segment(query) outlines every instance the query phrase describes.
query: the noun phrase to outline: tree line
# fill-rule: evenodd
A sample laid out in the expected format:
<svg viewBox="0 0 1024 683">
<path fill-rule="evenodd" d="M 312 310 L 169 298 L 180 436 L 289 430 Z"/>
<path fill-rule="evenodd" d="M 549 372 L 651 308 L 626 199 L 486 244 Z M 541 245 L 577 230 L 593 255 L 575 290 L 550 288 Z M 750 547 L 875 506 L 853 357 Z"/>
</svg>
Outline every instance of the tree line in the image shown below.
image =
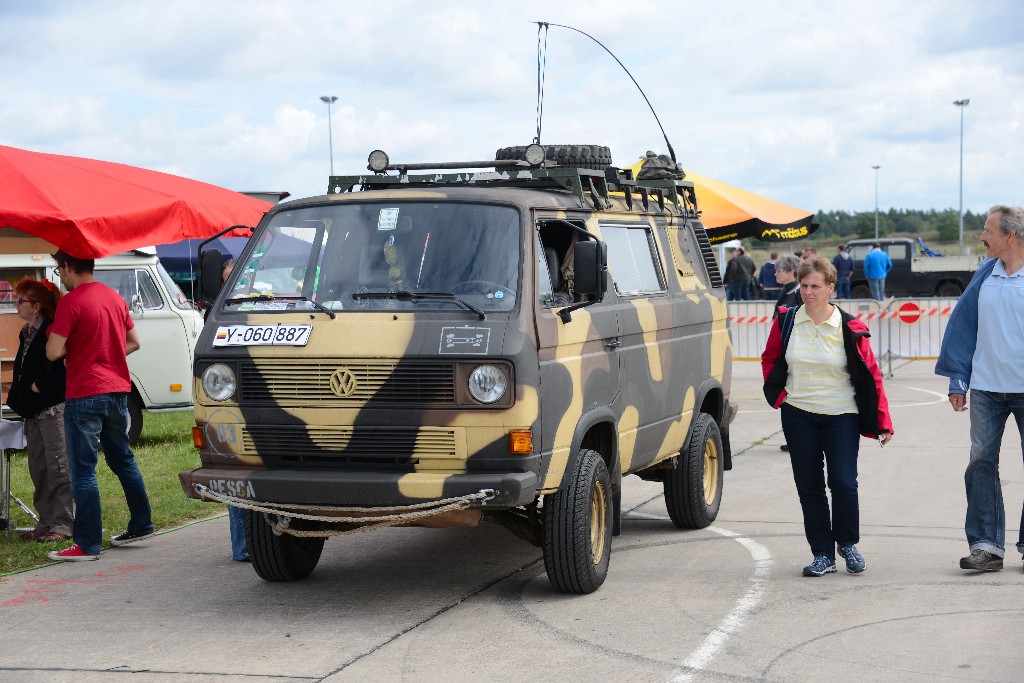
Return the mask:
<svg viewBox="0 0 1024 683">
<path fill-rule="evenodd" d="M 878 236 L 901 234 L 921 237 L 939 242 L 957 242 L 959 235 L 959 216 L 956 209 L 939 210 L 890 209 L 878 212 Z M 870 238 L 875 236 L 875 212 L 819 211 L 814 219 L 820 227 L 814 235 L 814 239 L 831 238 L 848 239 L 856 237 Z M 976 214 L 966 210 L 963 217 L 964 234 L 975 237 L 982 229 L 988 214 Z"/>
</svg>

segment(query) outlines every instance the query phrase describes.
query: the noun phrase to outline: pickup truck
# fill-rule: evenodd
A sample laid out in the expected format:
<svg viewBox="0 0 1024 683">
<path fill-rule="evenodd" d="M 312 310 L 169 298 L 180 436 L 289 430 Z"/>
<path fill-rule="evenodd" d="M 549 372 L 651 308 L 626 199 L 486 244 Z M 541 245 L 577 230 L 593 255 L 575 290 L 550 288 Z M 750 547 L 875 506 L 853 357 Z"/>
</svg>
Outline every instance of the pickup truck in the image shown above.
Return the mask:
<svg viewBox="0 0 1024 683">
<path fill-rule="evenodd" d="M 909 238 L 882 238 L 877 240 L 890 257 L 893 267 L 885 279 L 886 296 L 925 296 L 956 297 L 960 295 L 973 275 L 981 260 L 980 256 L 928 256 L 917 252 L 917 243 Z M 851 297 L 856 298 L 872 298 L 863 269 L 864 258 L 871 249 L 875 239 L 850 240 L 846 245 L 847 251 L 854 260 L 855 267 L 851 281 Z"/>
</svg>

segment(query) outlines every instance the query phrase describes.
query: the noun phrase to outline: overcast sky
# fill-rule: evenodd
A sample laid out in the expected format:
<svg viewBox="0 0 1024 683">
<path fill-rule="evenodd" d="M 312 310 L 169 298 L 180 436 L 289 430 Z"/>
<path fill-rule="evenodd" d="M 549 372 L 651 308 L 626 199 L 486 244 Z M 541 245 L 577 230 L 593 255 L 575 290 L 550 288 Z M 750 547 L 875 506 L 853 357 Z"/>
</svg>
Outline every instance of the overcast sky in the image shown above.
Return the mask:
<svg viewBox="0 0 1024 683">
<path fill-rule="evenodd" d="M 361 173 L 370 150 L 383 148 L 395 162 L 491 159 L 497 147 L 531 142 L 536 128 L 538 21 L 570 25 L 596 37 L 624 63 L 648 95 L 684 168 L 805 209 L 873 210 L 877 164 L 879 207 L 941 209 L 958 207 L 961 112 L 952 101 L 970 98 L 964 113 L 964 207 L 980 213 L 995 203 L 1024 204 L 1024 8 L 1020 1 L 868 0 L 841 3 L 816 0 L 716 2 L 624 2 L 620 0 L 491 2 L 443 0 L 408 2 L 153 0 L 0 0 L 0 144 L 32 150 L 97 158 L 169 172 L 243 191 L 289 191 L 295 198 L 325 193 L 329 171 L 328 110 L 320 95 L 338 96 L 332 110 L 335 173 Z M 649 149 L 667 151 L 654 118 L 626 73 L 602 48 L 581 34 L 553 26 L 548 34 L 542 143 L 606 144 L 618 165 L 628 165 Z"/>
</svg>

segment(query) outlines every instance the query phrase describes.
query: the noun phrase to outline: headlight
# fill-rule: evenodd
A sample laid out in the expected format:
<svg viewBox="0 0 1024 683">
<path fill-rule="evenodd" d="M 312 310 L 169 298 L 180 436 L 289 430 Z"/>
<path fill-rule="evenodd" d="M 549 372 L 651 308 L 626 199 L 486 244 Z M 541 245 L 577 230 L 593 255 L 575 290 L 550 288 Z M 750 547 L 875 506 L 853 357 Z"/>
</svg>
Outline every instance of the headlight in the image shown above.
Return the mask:
<svg viewBox="0 0 1024 683">
<path fill-rule="evenodd" d="M 202 385 L 207 396 L 216 401 L 225 401 L 232 397 L 236 390 L 236 377 L 231 368 L 225 364 L 217 363 L 206 368 L 202 375 Z"/>
<path fill-rule="evenodd" d="M 508 380 L 505 374 L 499 367 L 492 365 L 481 365 L 474 369 L 468 380 L 468 387 L 471 395 L 479 402 L 489 404 L 496 402 L 504 396 L 508 386 Z"/>
</svg>

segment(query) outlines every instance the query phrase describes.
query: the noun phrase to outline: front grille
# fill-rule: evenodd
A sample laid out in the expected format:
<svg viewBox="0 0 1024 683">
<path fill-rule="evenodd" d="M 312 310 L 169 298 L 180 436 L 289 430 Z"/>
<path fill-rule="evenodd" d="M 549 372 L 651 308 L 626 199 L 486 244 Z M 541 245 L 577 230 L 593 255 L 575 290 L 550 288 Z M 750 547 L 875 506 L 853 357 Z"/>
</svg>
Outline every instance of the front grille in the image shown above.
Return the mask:
<svg viewBox="0 0 1024 683">
<path fill-rule="evenodd" d="M 421 464 L 434 460 L 438 465 L 450 466 L 465 459 L 465 446 L 458 430 L 449 428 L 343 427 L 278 425 L 270 426 L 249 425 L 242 428 L 242 452 L 247 455 L 258 455 L 265 459 L 281 459 L 322 464 L 327 463 L 346 464 L 359 463 L 388 465 Z"/>
<path fill-rule="evenodd" d="M 379 403 L 387 405 L 412 404 L 455 405 L 454 369 L 451 363 L 374 361 L 335 359 L 290 359 L 286 360 L 258 360 L 242 362 L 239 373 L 240 401 L 250 405 L 264 404 L 291 407 L 340 407 Z M 336 395 L 331 389 L 331 377 L 337 370 L 347 370 L 355 380 L 356 388 L 352 394 L 344 397 Z"/>
</svg>

